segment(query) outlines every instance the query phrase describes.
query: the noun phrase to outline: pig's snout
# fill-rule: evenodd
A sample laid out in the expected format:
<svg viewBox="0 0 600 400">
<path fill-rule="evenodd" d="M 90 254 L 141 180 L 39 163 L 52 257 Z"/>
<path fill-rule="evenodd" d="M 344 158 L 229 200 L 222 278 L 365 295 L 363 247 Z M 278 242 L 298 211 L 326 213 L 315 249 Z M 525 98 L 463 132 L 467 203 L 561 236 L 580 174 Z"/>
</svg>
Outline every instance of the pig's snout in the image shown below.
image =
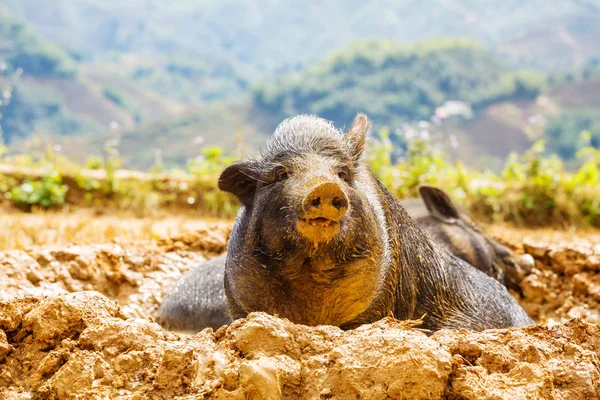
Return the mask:
<svg viewBox="0 0 600 400">
<path fill-rule="evenodd" d="M 336 235 L 340 232 L 340 221 L 347 211 L 349 206 L 348 198 L 339 185 L 333 182 L 325 182 L 317 185 L 310 189 L 308 193 L 303 200 L 298 217 L 298 230 L 317 247 L 322 243 L 328 242 Z"/>
<path fill-rule="evenodd" d="M 348 198 L 339 185 L 333 182 L 324 182 L 312 188 L 309 193 L 304 199 L 302 203 L 302 217 L 307 220 L 314 220 L 320 222 L 326 222 L 330 221 L 337 222 L 341 219 L 348 209 Z"/>
</svg>

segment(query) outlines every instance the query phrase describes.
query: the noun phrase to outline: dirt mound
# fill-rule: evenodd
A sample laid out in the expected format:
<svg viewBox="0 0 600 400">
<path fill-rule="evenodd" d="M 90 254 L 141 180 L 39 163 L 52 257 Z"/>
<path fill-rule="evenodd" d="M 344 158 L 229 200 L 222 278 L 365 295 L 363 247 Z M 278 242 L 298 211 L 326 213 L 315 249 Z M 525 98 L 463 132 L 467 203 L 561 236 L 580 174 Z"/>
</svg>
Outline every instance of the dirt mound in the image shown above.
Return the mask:
<svg viewBox="0 0 600 400">
<path fill-rule="evenodd" d="M 26 298 L 0 304 L 0 393 L 3 397 L 80 398 L 190 398 L 194 396 L 224 399 L 268 399 L 291 398 L 304 399 L 389 398 L 432 399 L 438 398 L 495 399 L 557 398 L 590 399 L 600 394 L 600 328 L 577 320 L 555 327 L 533 327 L 476 333 L 464 331 L 441 331 L 429 337 L 405 323 L 387 319 L 346 332 L 334 327 L 306 327 L 257 312 L 216 332 L 209 329 L 193 336 L 182 337 L 165 331 L 158 325 L 147 320 L 126 318 L 117 304 L 99 293 L 86 291 L 40 299 Z"/>
<path fill-rule="evenodd" d="M 199 262 L 225 251 L 228 237 L 231 231 L 230 223 L 203 224 L 195 229 L 157 238 L 155 241 L 110 243 L 98 245 L 75 245 L 18 251 L 0 252 L 0 300 L 7 300 L 28 295 L 53 295 L 84 290 L 96 290 L 119 302 L 126 316 L 146 318 L 152 316 L 164 296 L 182 274 Z M 530 231 L 492 227 L 492 235 L 519 252 L 528 251 L 536 260 L 536 269 L 521 283 L 522 295 L 513 294 L 536 322 L 554 324 L 577 318 L 593 323 L 600 323 L 600 243 L 600 235 L 586 233 L 578 235 L 553 231 Z"/>
<path fill-rule="evenodd" d="M 535 321 L 552 325 L 574 318 L 580 318 L 591 323 L 600 323 L 600 262 L 600 236 L 597 231 L 575 234 L 547 230 L 519 231 L 496 228 L 493 232 L 498 239 L 515 249 L 531 254 L 536 259 L 536 267 L 530 275 L 524 279 L 521 285 L 523 297 L 518 300 Z"/>
<path fill-rule="evenodd" d="M 491 330 L 483 332 L 451 331 L 440 331 L 432 337 L 453 355 L 453 371 L 449 379 L 448 397 L 452 399 L 591 399 L 600 397 L 600 362 L 598 356 L 600 349 L 600 327 L 575 319 L 564 324 L 552 327 L 536 326 L 517 329 L 499 330 Z"/>
<path fill-rule="evenodd" d="M 30 295 L 34 296 L 53 295 L 86 290 L 95 290 L 119 302 L 126 316 L 145 318 L 153 314 L 163 297 L 174 283 L 190 268 L 210 256 L 224 252 L 230 230 L 221 225 L 191 232 L 186 232 L 173 236 L 161 238 L 154 242 L 113 243 L 96 245 L 74 245 L 44 249 L 19 250 L 0 252 L 0 300 L 7 300 Z"/>
<path fill-rule="evenodd" d="M 199 251 L 206 253 L 219 254 L 226 251 L 227 243 L 231 232 L 232 226 L 227 224 L 215 224 L 202 229 L 190 230 L 156 240 L 158 244 L 168 251 L 180 250 Z"/>
<path fill-rule="evenodd" d="M 163 297 L 180 276 L 197 263 L 224 251 L 230 228 L 221 224 L 145 242 L 84 245 L 0 252 L 0 398 L 134 398 L 301 399 L 392 398 L 505 399 L 587 399 L 600 397 L 600 329 L 595 323 L 600 322 L 600 247 L 594 236 L 494 230 L 495 236 L 515 249 L 533 254 L 537 268 L 522 282 L 523 297 L 518 299 L 535 320 L 549 325 L 481 332 L 441 331 L 429 336 L 407 323 L 387 319 L 346 332 L 334 327 L 306 327 L 257 312 L 215 332 L 209 329 L 190 337 L 165 331 L 150 319 Z"/>
</svg>

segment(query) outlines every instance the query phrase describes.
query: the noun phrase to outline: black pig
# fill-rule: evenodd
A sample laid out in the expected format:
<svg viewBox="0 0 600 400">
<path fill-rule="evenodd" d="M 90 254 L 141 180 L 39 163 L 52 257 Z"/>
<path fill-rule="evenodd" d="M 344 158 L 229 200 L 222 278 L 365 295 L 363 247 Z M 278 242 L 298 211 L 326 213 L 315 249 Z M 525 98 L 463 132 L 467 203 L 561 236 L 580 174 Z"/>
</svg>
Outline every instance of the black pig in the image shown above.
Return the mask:
<svg viewBox="0 0 600 400">
<path fill-rule="evenodd" d="M 423 229 L 439 244 L 453 254 L 494 278 L 509 288 L 519 292 L 521 290 L 519 285 L 523 278 L 534 267 L 534 258 L 528 254 L 518 255 L 486 234 L 466 213 L 460 212 L 447 194 L 440 189 L 429 185 L 422 185 L 419 189 L 420 199 L 408 199 L 400 202 L 416 223 Z"/>
<path fill-rule="evenodd" d="M 457 208 L 447 195 L 439 189 L 428 185 L 424 185 L 419 188 L 420 198 L 401 200 L 401 204 L 416 223 L 440 245 L 455 255 L 515 290 L 520 291 L 519 284 L 524 274 L 530 270 L 533 265 L 533 258 L 528 254 L 518 255 L 491 238 L 471 219 Z M 223 283 L 226 253 L 193 268 L 185 274 L 169 292 L 163 301 L 158 311 L 157 321 L 167 328 L 190 332 L 196 332 L 208 327 L 216 329 L 231 322 L 228 312 L 228 308 Z"/>
<path fill-rule="evenodd" d="M 224 285 L 231 317 L 237 319 L 255 311 L 263 311 L 306 325 L 327 324 L 350 328 L 391 315 L 399 319 L 423 319 L 423 327 L 433 330 L 444 328 L 466 328 L 476 330 L 525 325 L 533 322 L 501 284 L 447 251 L 421 230 L 398 202 L 367 168 L 361 159 L 369 123 L 364 115 L 357 116 L 347 134 L 343 135 L 324 119 L 302 115 L 283 121 L 269 140 L 261 158 L 237 162 L 225 169 L 219 180 L 220 189 L 235 194 L 242 203 L 229 242 L 225 268 Z"/>
</svg>

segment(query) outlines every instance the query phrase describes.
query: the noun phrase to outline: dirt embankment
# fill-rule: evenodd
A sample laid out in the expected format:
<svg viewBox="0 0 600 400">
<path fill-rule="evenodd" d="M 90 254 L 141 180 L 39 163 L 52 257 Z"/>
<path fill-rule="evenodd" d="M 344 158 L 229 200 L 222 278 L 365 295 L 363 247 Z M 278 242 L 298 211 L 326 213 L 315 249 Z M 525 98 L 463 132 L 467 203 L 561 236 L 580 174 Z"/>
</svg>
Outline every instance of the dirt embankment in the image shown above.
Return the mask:
<svg viewBox="0 0 600 400">
<path fill-rule="evenodd" d="M 578 320 L 551 328 L 538 326 L 478 333 L 463 331 L 441 331 L 430 337 L 400 322 L 389 319 L 346 332 L 334 327 L 305 327 L 258 312 L 214 333 L 210 328 L 194 336 L 182 337 L 162 330 L 158 325 L 142 319 L 126 319 L 116 303 L 96 292 L 78 292 L 42 300 L 28 298 L 2 304 L 0 311 L 0 385 L 0 393 L 9 398 L 31 393 L 40 398 L 117 398 L 188 398 L 192 395 L 226 399 L 268 399 L 291 398 L 306 399 L 389 398 L 430 399 L 445 397 L 454 399 L 511 398 L 547 398 L 590 399 L 600 394 L 600 328 Z"/>
<path fill-rule="evenodd" d="M 0 252 L 0 344 L 0 398 L 88 398 L 167 399 L 176 398 L 259 399 L 293 398 L 304 399 L 388 398 L 433 399 L 588 399 L 600 397 L 600 361 L 599 292 L 600 249 L 595 238 L 578 238 L 569 234 L 552 237 L 497 230 L 493 234 L 517 249 L 524 247 L 535 256 L 537 269 L 524 280 L 522 304 L 542 326 L 480 332 L 441 331 L 429 336 L 408 324 L 388 319 L 345 332 L 333 327 L 307 327 L 259 313 L 214 332 L 209 329 L 189 337 L 165 331 L 150 319 L 158 303 L 180 275 L 204 258 L 224 251 L 229 228 L 209 225 L 205 230 L 159 241 L 124 245 L 70 246 L 58 249 Z"/>
<path fill-rule="evenodd" d="M 143 242 L 122 244 L 76 245 L 45 249 L 19 250 L 0 252 L 0 302 L 25 295 L 37 296 L 52 295 L 85 290 L 95 290 L 119 302 L 126 316 L 146 318 L 151 316 L 168 290 L 188 269 L 209 257 L 225 251 L 230 228 L 228 224 L 207 224 L 204 228 L 151 242 Z"/>
<path fill-rule="evenodd" d="M 536 258 L 536 268 L 522 283 L 523 298 L 519 299 L 520 303 L 537 322 L 552 324 L 564 322 L 572 318 L 580 318 L 591 323 L 600 323 L 600 233 L 596 231 L 581 233 L 558 232 L 548 230 L 534 231 L 520 231 L 495 228 L 492 232 L 497 238 L 519 252 L 525 251 Z"/>
</svg>

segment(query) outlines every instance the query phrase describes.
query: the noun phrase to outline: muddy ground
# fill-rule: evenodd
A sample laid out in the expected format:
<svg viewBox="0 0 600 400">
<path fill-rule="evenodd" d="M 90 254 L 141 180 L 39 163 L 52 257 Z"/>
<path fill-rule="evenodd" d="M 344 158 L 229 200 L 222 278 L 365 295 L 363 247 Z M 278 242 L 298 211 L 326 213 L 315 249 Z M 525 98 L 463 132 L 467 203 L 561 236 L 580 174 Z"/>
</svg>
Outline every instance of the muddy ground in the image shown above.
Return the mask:
<svg viewBox="0 0 600 400">
<path fill-rule="evenodd" d="M 194 230 L 150 241 L 36 248 L 0 252 L 0 399 L 57 398 L 189 399 L 196 398 L 235 399 L 297 399 L 396 398 L 419 399 L 600 399 L 600 273 L 600 234 L 544 231 L 522 231 L 492 226 L 491 233 L 518 251 L 528 250 L 536 259 L 536 269 L 523 281 L 521 304 L 540 325 L 516 329 L 476 332 L 444 330 L 428 336 L 410 323 L 388 319 L 347 332 L 334 327 L 306 327 L 258 313 L 213 332 L 210 328 L 192 336 L 167 332 L 151 321 L 157 306 L 174 281 L 195 264 L 224 251 L 230 228 L 228 223 L 211 223 Z"/>
</svg>

